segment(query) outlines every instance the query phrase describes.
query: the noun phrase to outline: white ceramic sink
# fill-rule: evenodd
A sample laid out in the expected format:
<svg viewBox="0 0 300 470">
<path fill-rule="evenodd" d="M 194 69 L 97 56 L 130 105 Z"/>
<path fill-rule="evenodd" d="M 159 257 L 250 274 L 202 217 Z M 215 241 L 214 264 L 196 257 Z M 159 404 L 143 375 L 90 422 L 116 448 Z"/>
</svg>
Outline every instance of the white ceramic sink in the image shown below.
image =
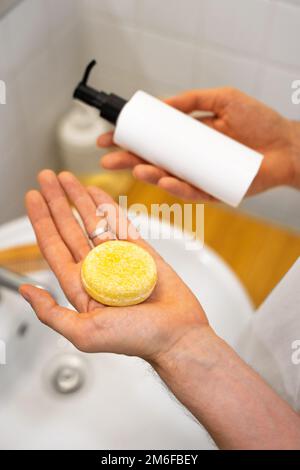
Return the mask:
<svg viewBox="0 0 300 470">
<path fill-rule="evenodd" d="M 20 296 L 1 288 L 0 313 L 0 339 L 7 341 L 7 364 L 0 366 L 0 449 L 7 449 L 209 449 L 215 447 L 205 431 L 176 401 L 147 364 L 140 359 L 111 354 L 96 354 L 90 355 L 79 352 L 66 340 L 39 323 L 31 309 Z M 185 249 L 183 239 L 151 240 L 152 244 L 183 278 L 200 300 L 212 325 L 220 336 L 236 348 L 239 338 L 247 325 L 253 309 L 245 291 L 233 273 L 216 254 L 207 248 L 191 251 Z M 27 219 L 23 218 L 0 227 L 0 248 L 34 241 L 34 235 Z M 51 286 L 56 291 L 61 303 L 67 303 L 52 273 L 46 271 L 32 274 L 34 278 Z M 143 233 L 144 220 L 140 219 L 141 230 Z"/>
</svg>

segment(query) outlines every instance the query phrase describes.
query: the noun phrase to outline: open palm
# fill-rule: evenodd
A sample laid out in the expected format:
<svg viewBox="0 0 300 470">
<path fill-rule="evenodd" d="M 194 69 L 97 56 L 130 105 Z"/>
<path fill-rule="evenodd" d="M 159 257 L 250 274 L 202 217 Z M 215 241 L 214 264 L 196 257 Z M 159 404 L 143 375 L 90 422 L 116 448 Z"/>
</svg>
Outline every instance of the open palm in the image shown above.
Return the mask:
<svg viewBox="0 0 300 470">
<path fill-rule="evenodd" d="M 93 300 L 85 291 L 81 282 L 81 263 L 92 247 L 85 233 L 92 233 L 99 222 L 99 217 L 96 213 L 97 206 L 110 203 L 115 206 L 117 218 L 125 217 L 121 210 L 107 194 L 98 188 L 93 187 L 85 189 L 71 173 L 64 172 L 57 176 L 51 170 L 44 170 L 39 176 L 41 191 L 30 191 L 26 197 L 27 211 L 35 232 L 41 251 L 57 278 L 67 298 L 77 311 L 57 305 L 54 299 L 45 291 L 29 285 L 23 285 L 20 291 L 24 298 L 29 301 L 40 320 L 66 337 L 82 351 L 91 352 L 112 352 L 139 356 L 152 361 L 178 341 L 187 331 L 199 325 L 208 326 L 206 316 L 194 295 L 172 269 L 139 235 L 129 221 L 127 239 L 140 245 L 151 253 L 156 262 L 158 274 L 158 283 L 150 298 L 142 304 L 128 307 L 107 307 Z M 80 215 L 84 226 L 84 230 L 75 217 L 68 200 L 72 203 Z M 113 234 L 109 232 L 95 240 L 95 244 L 102 243 Z M 107 218 L 110 227 L 119 227 L 111 219 Z"/>
</svg>

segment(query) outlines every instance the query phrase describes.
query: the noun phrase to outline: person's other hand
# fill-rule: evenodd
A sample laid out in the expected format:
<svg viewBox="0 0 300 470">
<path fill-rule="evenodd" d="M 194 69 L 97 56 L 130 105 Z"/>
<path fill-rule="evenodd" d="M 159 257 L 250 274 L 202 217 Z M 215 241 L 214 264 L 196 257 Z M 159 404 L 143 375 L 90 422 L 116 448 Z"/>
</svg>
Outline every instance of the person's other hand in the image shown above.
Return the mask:
<svg viewBox="0 0 300 470">
<path fill-rule="evenodd" d="M 265 156 L 259 172 L 248 191 L 248 195 L 252 195 L 273 187 L 281 185 L 296 185 L 295 176 L 295 162 L 293 156 L 293 142 L 294 128 L 292 123 L 267 106 L 236 89 L 228 88 L 218 88 L 216 89 L 192 90 L 166 100 L 168 104 L 185 113 L 191 113 L 197 111 L 210 112 L 214 115 L 200 119 L 203 123 L 261 153 Z M 141 158 L 126 151 L 121 149 L 103 156 L 101 163 L 105 169 L 120 169 L 131 168 L 135 177 L 149 183 L 155 184 L 173 194 L 187 200 L 209 200 L 214 199 L 202 191 L 159 168 L 148 163 Z M 108 147 L 113 145 L 113 131 L 100 136 L 97 143 L 101 147 Z M 201 149 L 199 149 L 199 158 L 201 158 Z"/>
<path fill-rule="evenodd" d="M 139 356 L 154 363 L 160 355 L 169 350 L 191 330 L 211 331 L 205 314 L 194 295 L 166 262 L 141 238 L 132 225 L 128 222 L 128 240 L 140 245 L 151 253 L 155 260 L 158 272 L 158 282 L 151 296 L 144 303 L 127 307 L 106 307 L 90 298 L 83 288 L 80 275 L 82 262 L 91 248 L 84 231 L 75 219 L 68 200 L 74 205 L 81 217 L 87 233 L 93 233 L 100 218 L 96 213 L 96 208 L 100 205 L 112 204 L 116 210 L 116 217 L 119 221 L 125 215 L 112 199 L 100 189 L 93 187 L 86 190 L 71 173 L 63 172 L 57 177 L 51 170 L 45 170 L 39 174 L 40 191 L 31 190 L 26 197 L 27 211 L 35 232 L 40 249 L 57 278 L 67 298 L 79 313 L 58 305 L 47 291 L 28 285 L 23 285 L 19 291 L 31 305 L 40 320 L 67 338 L 79 349 L 86 352 L 111 352 Z M 125 226 L 117 223 L 110 214 L 107 218 L 110 227 Z M 104 238 L 95 238 L 95 245 L 104 242 Z"/>
</svg>

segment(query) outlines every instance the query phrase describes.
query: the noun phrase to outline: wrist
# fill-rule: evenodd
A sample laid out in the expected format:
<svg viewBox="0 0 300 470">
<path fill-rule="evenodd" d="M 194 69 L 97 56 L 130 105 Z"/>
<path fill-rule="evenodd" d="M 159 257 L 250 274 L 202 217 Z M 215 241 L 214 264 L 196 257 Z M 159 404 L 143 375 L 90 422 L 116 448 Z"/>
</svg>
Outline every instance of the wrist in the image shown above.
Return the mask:
<svg viewBox="0 0 300 470">
<path fill-rule="evenodd" d="M 290 152 L 292 164 L 293 171 L 291 181 L 291 186 L 300 189 L 300 122 L 294 121 L 290 121 Z"/>
<path fill-rule="evenodd" d="M 217 364 L 220 353 L 220 344 L 222 341 L 214 332 L 208 324 L 206 325 L 198 325 L 186 331 L 169 349 L 158 355 L 152 363 L 152 365 L 161 377 L 168 380 L 168 377 L 176 377 L 178 369 L 192 361 L 197 360 L 197 367 L 203 369 L 203 373 L 213 368 Z"/>
</svg>

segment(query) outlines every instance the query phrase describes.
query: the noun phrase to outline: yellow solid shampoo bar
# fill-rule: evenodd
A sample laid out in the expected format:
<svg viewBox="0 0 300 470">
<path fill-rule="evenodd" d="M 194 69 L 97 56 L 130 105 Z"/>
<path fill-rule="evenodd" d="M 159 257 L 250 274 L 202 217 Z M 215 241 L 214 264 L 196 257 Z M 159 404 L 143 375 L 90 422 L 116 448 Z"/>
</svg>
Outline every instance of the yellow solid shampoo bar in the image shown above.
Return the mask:
<svg viewBox="0 0 300 470">
<path fill-rule="evenodd" d="M 81 272 L 81 276 L 84 287 L 88 294 L 94 299 L 103 304 L 113 306 L 125 306 L 137 304 L 142 302 L 148 298 L 154 289 L 157 279 L 157 271 L 155 262 L 152 256 L 145 250 L 132 242 L 114 240 L 105 242 L 92 249 L 83 262 Z"/>
</svg>

